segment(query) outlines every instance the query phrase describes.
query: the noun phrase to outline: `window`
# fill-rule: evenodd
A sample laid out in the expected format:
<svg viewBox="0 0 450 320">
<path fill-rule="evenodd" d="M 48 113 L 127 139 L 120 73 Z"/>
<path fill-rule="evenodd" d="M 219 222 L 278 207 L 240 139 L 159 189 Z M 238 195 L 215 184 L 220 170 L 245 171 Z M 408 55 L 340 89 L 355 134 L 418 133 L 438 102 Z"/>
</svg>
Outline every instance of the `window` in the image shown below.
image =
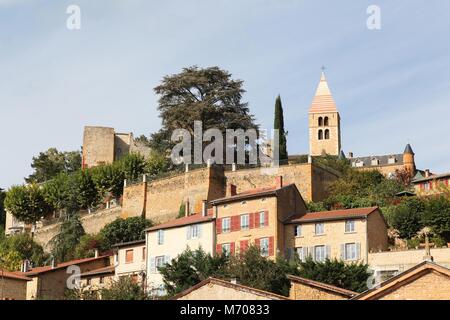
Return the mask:
<svg viewBox="0 0 450 320">
<path fill-rule="evenodd" d="M 87 280 L 87 285 L 91 285 L 91 278 L 90 278 L 88 279 Z"/>
<path fill-rule="evenodd" d="M 321 246 L 315 246 L 314 249 L 314 260 L 320 262 L 321 262 L 325 261 L 326 257 L 326 247 L 323 245 L 319 245 Z"/>
<path fill-rule="evenodd" d="M 348 243 L 346 244 L 345 245 L 345 260 L 355 260 L 357 259 L 356 244 L 354 243 Z"/>
<path fill-rule="evenodd" d="M 392 157 L 389 157 L 388 162 L 388 164 L 395 164 L 397 161 L 395 157 L 394 156 L 390 156 Z"/>
<path fill-rule="evenodd" d="M 200 225 L 197 224 L 195 225 L 188 226 L 189 230 L 189 239 L 196 239 L 200 238 L 201 232 L 201 230 Z"/>
<path fill-rule="evenodd" d="M 316 235 L 320 235 L 324 234 L 324 224 L 322 223 L 316 223 L 315 226 L 315 233 Z"/>
<path fill-rule="evenodd" d="M 325 132 L 325 138 L 326 140 L 330 139 L 330 133 L 329 129 L 326 129 Z"/>
<path fill-rule="evenodd" d="M 371 162 L 371 166 L 372 165 L 374 166 L 379 165 L 379 160 L 376 158 L 372 158 Z"/>
<path fill-rule="evenodd" d="M 158 268 L 163 267 L 165 263 L 165 257 L 163 256 L 159 256 L 155 257 L 155 267 Z"/>
<path fill-rule="evenodd" d="M 318 138 L 319 140 L 323 140 L 323 130 L 319 130 L 318 133 Z"/>
<path fill-rule="evenodd" d="M 424 185 L 424 189 L 427 191 L 431 190 L 430 189 L 430 183 L 429 182 L 425 182 Z"/>
<path fill-rule="evenodd" d="M 302 230 L 301 225 L 298 225 L 294 227 L 294 233 L 296 237 L 298 237 L 302 236 Z"/>
<path fill-rule="evenodd" d="M 353 220 L 349 220 L 345 222 L 345 232 L 355 232 L 355 221 Z"/>
<path fill-rule="evenodd" d="M 99 283 L 102 284 L 104 283 L 104 278 L 102 275 L 99 279 Z"/>
<path fill-rule="evenodd" d="M 324 126 L 328 126 L 329 124 L 329 119 L 330 118 L 326 117 L 324 119 Z"/>
<path fill-rule="evenodd" d="M 132 263 L 133 261 L 133 249 L 129 249 L 131 250 L 126 250 L 125 255 L 125 262 L 128 263 Z"/>
<path fill-rule="evenodd" d="M 222 221 L 222 231 L 223 233 L 230 232 L 231 228 L 231 218 L 223 218 Z"/>
<path fill-rule="evenodd" d="M 323 118 L 321 117 L 319 117 L 318 121 L 318 125 L 321 126 L 323 126 Z"/>
<path fill-rule="evenodd" d="M 260 241 L 260 252 L 262 256 L 268 256 L 269 254 L 269 239 L 267 238 L 261 238 Z"/>
<path fill-rule="evenodd" d="M 261 211 L 260 213 L 259 211 L 259 227 L 263 227 L 266 226 L 266 213 L 265 211 Z"/>
<path fill-rule="evenodd" d="M 145 261 L 146 255 L 146 247 L 143 247 L 142 250 L 142 261 Z"/>
<path fill-rule="evenodd" d="M 229 255 L 231 252 L 231 244 L 229 243 L 224 243 L 226 244 L 222 244 L 222 253 L 226 254 L 224 255 Z"/>
<path fill-rule="evenodd" d="M 158 230 L 157 235 L 157 239 L 158 245 L 160 245 L 164 244 L 164 230 Z"/>
<path fill-rule="evenodd" d="M 249 215 L 247 214 L 245 214 L 240 216 L 240 223 L 241 229 L 249 229 Z"/>
<path fill-rule="evenodd" d="M 298 247 L 297 249 L 296 247 L 296 252 L 298 256 L 299 260 L 304 262 L 306 260 L 307 252 L 306 253 L 307 249 L 306 247 Z"/>
</svg>

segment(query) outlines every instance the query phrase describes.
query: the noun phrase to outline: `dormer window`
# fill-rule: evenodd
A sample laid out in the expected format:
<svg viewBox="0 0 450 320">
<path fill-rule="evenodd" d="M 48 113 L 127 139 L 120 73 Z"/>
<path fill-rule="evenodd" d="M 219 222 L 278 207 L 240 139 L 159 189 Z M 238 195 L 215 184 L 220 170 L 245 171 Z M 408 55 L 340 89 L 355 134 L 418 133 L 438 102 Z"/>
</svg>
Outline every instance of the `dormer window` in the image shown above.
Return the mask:
<svg viewBox="0 0 450 320">
<path fill-rule="evenodd" d="M 376 166 L 379 165 L 379 160 L 376 158 L 372 158 L 371 160 L 371 164 L 372 166 Z"/>
<path fill-rule="evenodd" d="M 395 164 L 397 161 L 398 160 L 394 157 L 396 156 L 390 156 L 388 159 L 388 164 Z"/>
<path fill-rule="evenodd" d="M 358 160 L 355 161 L 355 167 L 363 167 L 364 166 L 364 162 L 358 159 Z"/>
</svg>

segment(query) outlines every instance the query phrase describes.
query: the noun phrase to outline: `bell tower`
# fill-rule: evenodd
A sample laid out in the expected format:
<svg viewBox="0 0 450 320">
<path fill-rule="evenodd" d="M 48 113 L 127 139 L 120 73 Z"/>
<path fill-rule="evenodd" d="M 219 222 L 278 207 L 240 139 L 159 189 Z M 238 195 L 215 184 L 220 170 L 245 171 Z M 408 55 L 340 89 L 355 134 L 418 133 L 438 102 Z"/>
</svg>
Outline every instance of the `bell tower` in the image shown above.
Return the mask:
<svg viewBox="0 0 450 320">
<path fill-rule="evenodd" d="M 326 154 L 337 156 L 340 154 L 341 148 L 340 116 L 328 85 L 324 72 L 322 72 L 321 78 L 309 111 L 309 133 L 310 155 L 314 156 L 318 156 Z"/>
</svg>

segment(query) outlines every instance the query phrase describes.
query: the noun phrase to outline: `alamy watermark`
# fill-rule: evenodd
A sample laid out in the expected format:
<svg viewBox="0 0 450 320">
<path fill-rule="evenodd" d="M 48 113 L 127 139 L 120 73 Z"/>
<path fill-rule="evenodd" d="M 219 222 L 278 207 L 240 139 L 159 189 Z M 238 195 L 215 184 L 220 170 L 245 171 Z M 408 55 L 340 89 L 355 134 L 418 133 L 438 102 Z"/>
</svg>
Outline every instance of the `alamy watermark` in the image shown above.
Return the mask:
<svg viewBox="0 0 450 320">
<path fill-rule="evenodd" d="M 68 14 L 69 15 L 66 21 L 66 25 L 67 29 L 72 30 L 80 30 L 81 28 L 81 10 L 79 6 L 77 5 L 69 5 L 66 10 L 66 14 Z"/>
</svg>

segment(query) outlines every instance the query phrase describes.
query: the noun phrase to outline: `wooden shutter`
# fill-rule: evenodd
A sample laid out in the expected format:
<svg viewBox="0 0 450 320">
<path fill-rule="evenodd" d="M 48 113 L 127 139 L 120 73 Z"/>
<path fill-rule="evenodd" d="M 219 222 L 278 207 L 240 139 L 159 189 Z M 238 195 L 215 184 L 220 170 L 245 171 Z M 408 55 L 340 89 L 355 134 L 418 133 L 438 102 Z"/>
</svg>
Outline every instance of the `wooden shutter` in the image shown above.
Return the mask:
<svg viewBox="0 0 450 320">
<path fill-rule="evenodd" d="M 169 255 L 165 255 L 164 258 L 164 264 L 166 264 L 170 263 L 170 256 Z"/>
<path fill-rule="evenodd" d="M 217 220 L 216 218 L 216 234 L 220 234 L 222 231 L 222 218 L 218 218 Z"/>
<path fill-rule="evenodd" d="M 273 237 L 269 237 L 269 256 L 273 256 L 274 254 L 274 237 L 272 236 Z"/>
<path fill-rule="evenodd" d="M 341 244 L 340 254 L 341 260 L 345 260 L 345 244 Z"/>
<path fill-rule="evenodd" d="M 240 216 L 232 216 L 231 219 L 231 232 L 240 230 Z"/>
<path fill-rule="evenodd" d="M 230 254 L 233 255 L 235 254 L 235 243 L 233 242 L 231 243 L 230 244 Z"/>
<path fill-rule="evenodd" d="M 186 226 L 186 238 L 187 240 L 191 239 L 191 226 Z"/>
<path fill-rule="evenodd" d="M 155 257 L 149 257 L 150 267 L 150 273 L 155 273 L 156 271 L 156 266 L 155 268 L 156 264 Z"/>
<path fill-rule="evenodd" d="M 257 212 L 255 214 L 255 227 L 258 228 L 260 227 L 260 214 L 261 213 Z"/>
<path fill-rule="evenodd" d="M 260 239 L 258 238 L 254 240 L 255 247 L 256 246 L 259 250 L 260 246 Z"/>
<path fill-rule="evenodd" d="M 216 244 L 216 254 L 221 255 L 222 253 L 222 245 L 220 244 Z"/>
<path fill-rule="evenodd" d="M 132 263 L 133 261 L 133 249 L 129 249 L 131 250 L 126 250 L 125 261 L 127 263 Z"/>
<path fill-rule="evenodd" d="M 269 213 L 266 209 L 266 211 L 264 211 L 264 226 L 268 226 L 269 224 Z"/>
<path fill-rule="evenodd" d="M 202 224 L 199 224 L 197 225 L 198 229 L 198 238 L 201 238 L 202 232 Z"/>
<path fill-rule="evenodd" d="M 314 246 L 311 246 L 309 249 L 309 256 L 313 259 L 311 260 L 315 260 L 315 253 Z"/>
<path fill-rule="evenodd" d="M 255 213 L 249 213 L 249 227 L 250 229 L 255 228 Z"/>
<path fill-rule="evenodd" d="M 249 241 L 247 240 L 243 240 L 241 241 L 240 242 L 240 252 L 241 254 L 245 252 L 248 248 L 249 244 Z"/>
<path fill-rule="evenodd" d="M 361 257 L 361 243 L 356 243 L 356 259 L 360 259 Z"/>
</svg>

